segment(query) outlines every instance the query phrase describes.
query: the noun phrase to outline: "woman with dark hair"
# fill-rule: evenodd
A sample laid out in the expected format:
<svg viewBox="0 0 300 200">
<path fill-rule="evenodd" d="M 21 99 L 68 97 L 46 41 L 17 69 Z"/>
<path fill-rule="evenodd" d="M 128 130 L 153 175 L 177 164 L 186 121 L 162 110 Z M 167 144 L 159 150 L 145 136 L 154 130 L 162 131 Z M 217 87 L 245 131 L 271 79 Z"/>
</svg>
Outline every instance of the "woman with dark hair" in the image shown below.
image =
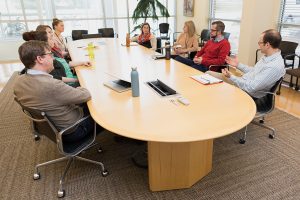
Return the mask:
<svg viewBox="0 0 300 200">
<path fill-rule="evenodd" d="M 132 38 L 131 39 L 132 42 L 136 42 L 141 45 L 151 49 L 156 50 L 157 46 L 157 42 L 155 37 L 150 31 L 150 25 L 147 23 L 143 23 L 141 27 L 141 34 Z"/>
<path fill-rule="evenodd" d="M 54 43 L 54 47 L 51 48 L 52 54 L 53 52 L 56 57 L 64 58 L 68 61 L 66 62 L 70 61 L 69 59 L 69 55 L 64 56 L 63 53 L 59 47 L 58 49 L 56 42 L 53 40 L 55 44 Z M 51 27 L 47 25 L 38 25 L 36 29 L 36 31 L 46 31 L 47 33 L 48 38 L 51 37 L 53 38 L 53 32 Z"/>
</svg>

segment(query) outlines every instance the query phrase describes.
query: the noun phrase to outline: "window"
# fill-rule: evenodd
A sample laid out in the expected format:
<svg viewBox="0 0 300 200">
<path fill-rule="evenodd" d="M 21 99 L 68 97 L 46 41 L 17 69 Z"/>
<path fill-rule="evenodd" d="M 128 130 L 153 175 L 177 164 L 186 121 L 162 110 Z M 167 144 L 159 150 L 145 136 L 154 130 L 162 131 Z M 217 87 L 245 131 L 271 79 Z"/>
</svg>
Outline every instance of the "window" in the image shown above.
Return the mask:
<svg viewBox="0 0 300 200">
<path fill-rule="evenodd" d="M 223 21 L 225 25 L 225 32 L 229 32 L 230 34 L 229 40 L 231 47 L 231 53 L 236 54 L 237 54 L 238 50 L 238 46 L 240 31 L 240 21 L 242 13 L 242 4 L 243 0 L 210 0 L 210 11 L 209 24 L 210 26 L 213 21 L 219 20 Z"/>
<path fill-rule="evenodd" d="M 7 39 L 20 39 L 23 32 L 31 30 L 35 30 L 36 26 L 40 24 L 46 24 L 51 25 L 53 17 L 56 17 L 63 20 L 65 24 L 65 29 L 64 36 L 70 36 L 72 29 L 87 29 L 91 33 L 97 33 L 97 28 L 109 27 L 113 27 L 116 33 L 121 33 L 120 37 L 125 36 L 128 31 L 132 31 L 135 25 L 132 24 L 131 16 L 137 4 L 137 0 L 63 0 L 65 1 L 57 0 L 0 0 L 0 40 Z M 158 24 L 167 21 L 170 23 L 170 29 L 174 30 L 176 20 L 175 16 L 176 10 L 176 0 L 158 0 L 168 8 L 171 17 L 167 19 L 160 17 L 158 21 L 148 20 L 154 33 L 158 34 Z M 139 29 L 136 33 L 140 33 Z"/>
<path fill-rule="evenodd" d="M 282 0 L 281 11 L 281 13 L 279 21 L 279 30 L 282 36 L 282 39 L 286 41 L 291 41 L 300 44 L 300 0 Z M 299 44 L 297 50 L 296 48 L 296 53 L 300 55 L 300 46 Z"/>
</svg>

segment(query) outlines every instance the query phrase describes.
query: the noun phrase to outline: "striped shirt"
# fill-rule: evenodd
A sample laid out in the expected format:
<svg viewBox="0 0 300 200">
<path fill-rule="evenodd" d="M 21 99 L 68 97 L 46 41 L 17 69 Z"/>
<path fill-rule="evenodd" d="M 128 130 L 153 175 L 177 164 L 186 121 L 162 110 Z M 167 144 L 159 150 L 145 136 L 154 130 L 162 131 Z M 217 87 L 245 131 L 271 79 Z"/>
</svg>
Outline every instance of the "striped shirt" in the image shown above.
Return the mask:
<svg viewBox="0 0 300 200">
<path fill-rule="evenodd" d="M 280 51 L 279 51 L 269 56 L 264 56 L 256 63 L 254 67 L 250 67 L 243 64 L 239 64 L 237 68 L 245 74 L 241 77 L 237 77 L 231 74 L 230 80 L 232 80 L 236 86 L 245 91 L 253 97 L 260 98 L 266 95 L 266 92 L 269 92 L 272 87 L 279 79 L 285 75 L 285 71 L 284 62 Z"/>
</svg>

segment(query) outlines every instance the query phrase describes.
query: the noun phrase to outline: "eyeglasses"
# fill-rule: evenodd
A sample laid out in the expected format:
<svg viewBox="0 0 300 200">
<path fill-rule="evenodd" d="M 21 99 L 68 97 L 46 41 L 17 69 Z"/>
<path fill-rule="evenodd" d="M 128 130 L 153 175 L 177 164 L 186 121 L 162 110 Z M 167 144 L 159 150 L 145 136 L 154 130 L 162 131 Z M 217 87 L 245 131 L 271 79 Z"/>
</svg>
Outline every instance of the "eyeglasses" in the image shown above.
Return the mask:
<svg viewBox="0 0 300 200">
<path fill-rule="evenodd" d="M 40 56 L 51 55 L 52 58 L 54 55 L 52 52 L 48 52 L 49 53 L 40 54 L 42 55 Z"/>
<path fill-rule="evenodd" d="M 264 42 L 260 41 L 259 40 L 258 45 L 262 44 L 266 44 Z"/>
<path fill-rule="evenodd" d="M 212 32 L 218 31 L 215 29 L 210 29 L 211 33 Z"/>
</svg>

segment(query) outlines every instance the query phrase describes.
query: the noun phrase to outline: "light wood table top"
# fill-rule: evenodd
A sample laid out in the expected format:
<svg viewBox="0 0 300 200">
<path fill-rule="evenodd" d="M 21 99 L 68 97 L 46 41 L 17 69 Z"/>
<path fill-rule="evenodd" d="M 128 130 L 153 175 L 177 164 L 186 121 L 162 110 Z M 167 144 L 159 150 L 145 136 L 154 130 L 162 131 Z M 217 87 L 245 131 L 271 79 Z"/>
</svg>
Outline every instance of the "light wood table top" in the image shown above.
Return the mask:
<svg viewBox="0 0 300 200">
<path fill-rule="evenodd" d="M 85 48 L 79 48 L 77 47 L 87 46 L 87 43 L 92 41 L 98 47 L 94 50 L 95 56 L 93 67 L 79 67 L 76 69 L 78 77 L 82 86 L 86 88 L 91 92 L 92 98 L 88 103 L 89 110 L 94 120 L 106 129 L 110 131 L 123 136 L 140 140 L 159 142 L 188 142 L 201 141 L 221 137 L 232 133 L 242 128 L 252 121 L 256 111 L 255 101 L 243 91 L 226 83 L 210 85 L 203 85 L 189 77 L 194 75 L 203 73 L 173 60 L 154 60 L 150 57 L 155 53 L 151 50 L 140 46 L 123 47 L 119 39 L 108 39 L 100 38 L 74 41 L 69 44 L 70 53 L 73 60 L 88 60 L 87 51 Z M 132 66 L 136 66 L 139 73 L 140 89 L 140 97 L 131 97 L 131 91 L 118 93 L 104 86 L 103 83 L 116 77 L 130 80 L 130 74 Z M 145 84 L 146 81 L 151 81 L 159 79 L 177 91 L 184 97 L 190 101 L 190 105 L 186 106 L 178 102 L 178 105 L 173 104 L 169 99 L 177 99 L 174 97 L 161 97 Z"/>
</svg>

